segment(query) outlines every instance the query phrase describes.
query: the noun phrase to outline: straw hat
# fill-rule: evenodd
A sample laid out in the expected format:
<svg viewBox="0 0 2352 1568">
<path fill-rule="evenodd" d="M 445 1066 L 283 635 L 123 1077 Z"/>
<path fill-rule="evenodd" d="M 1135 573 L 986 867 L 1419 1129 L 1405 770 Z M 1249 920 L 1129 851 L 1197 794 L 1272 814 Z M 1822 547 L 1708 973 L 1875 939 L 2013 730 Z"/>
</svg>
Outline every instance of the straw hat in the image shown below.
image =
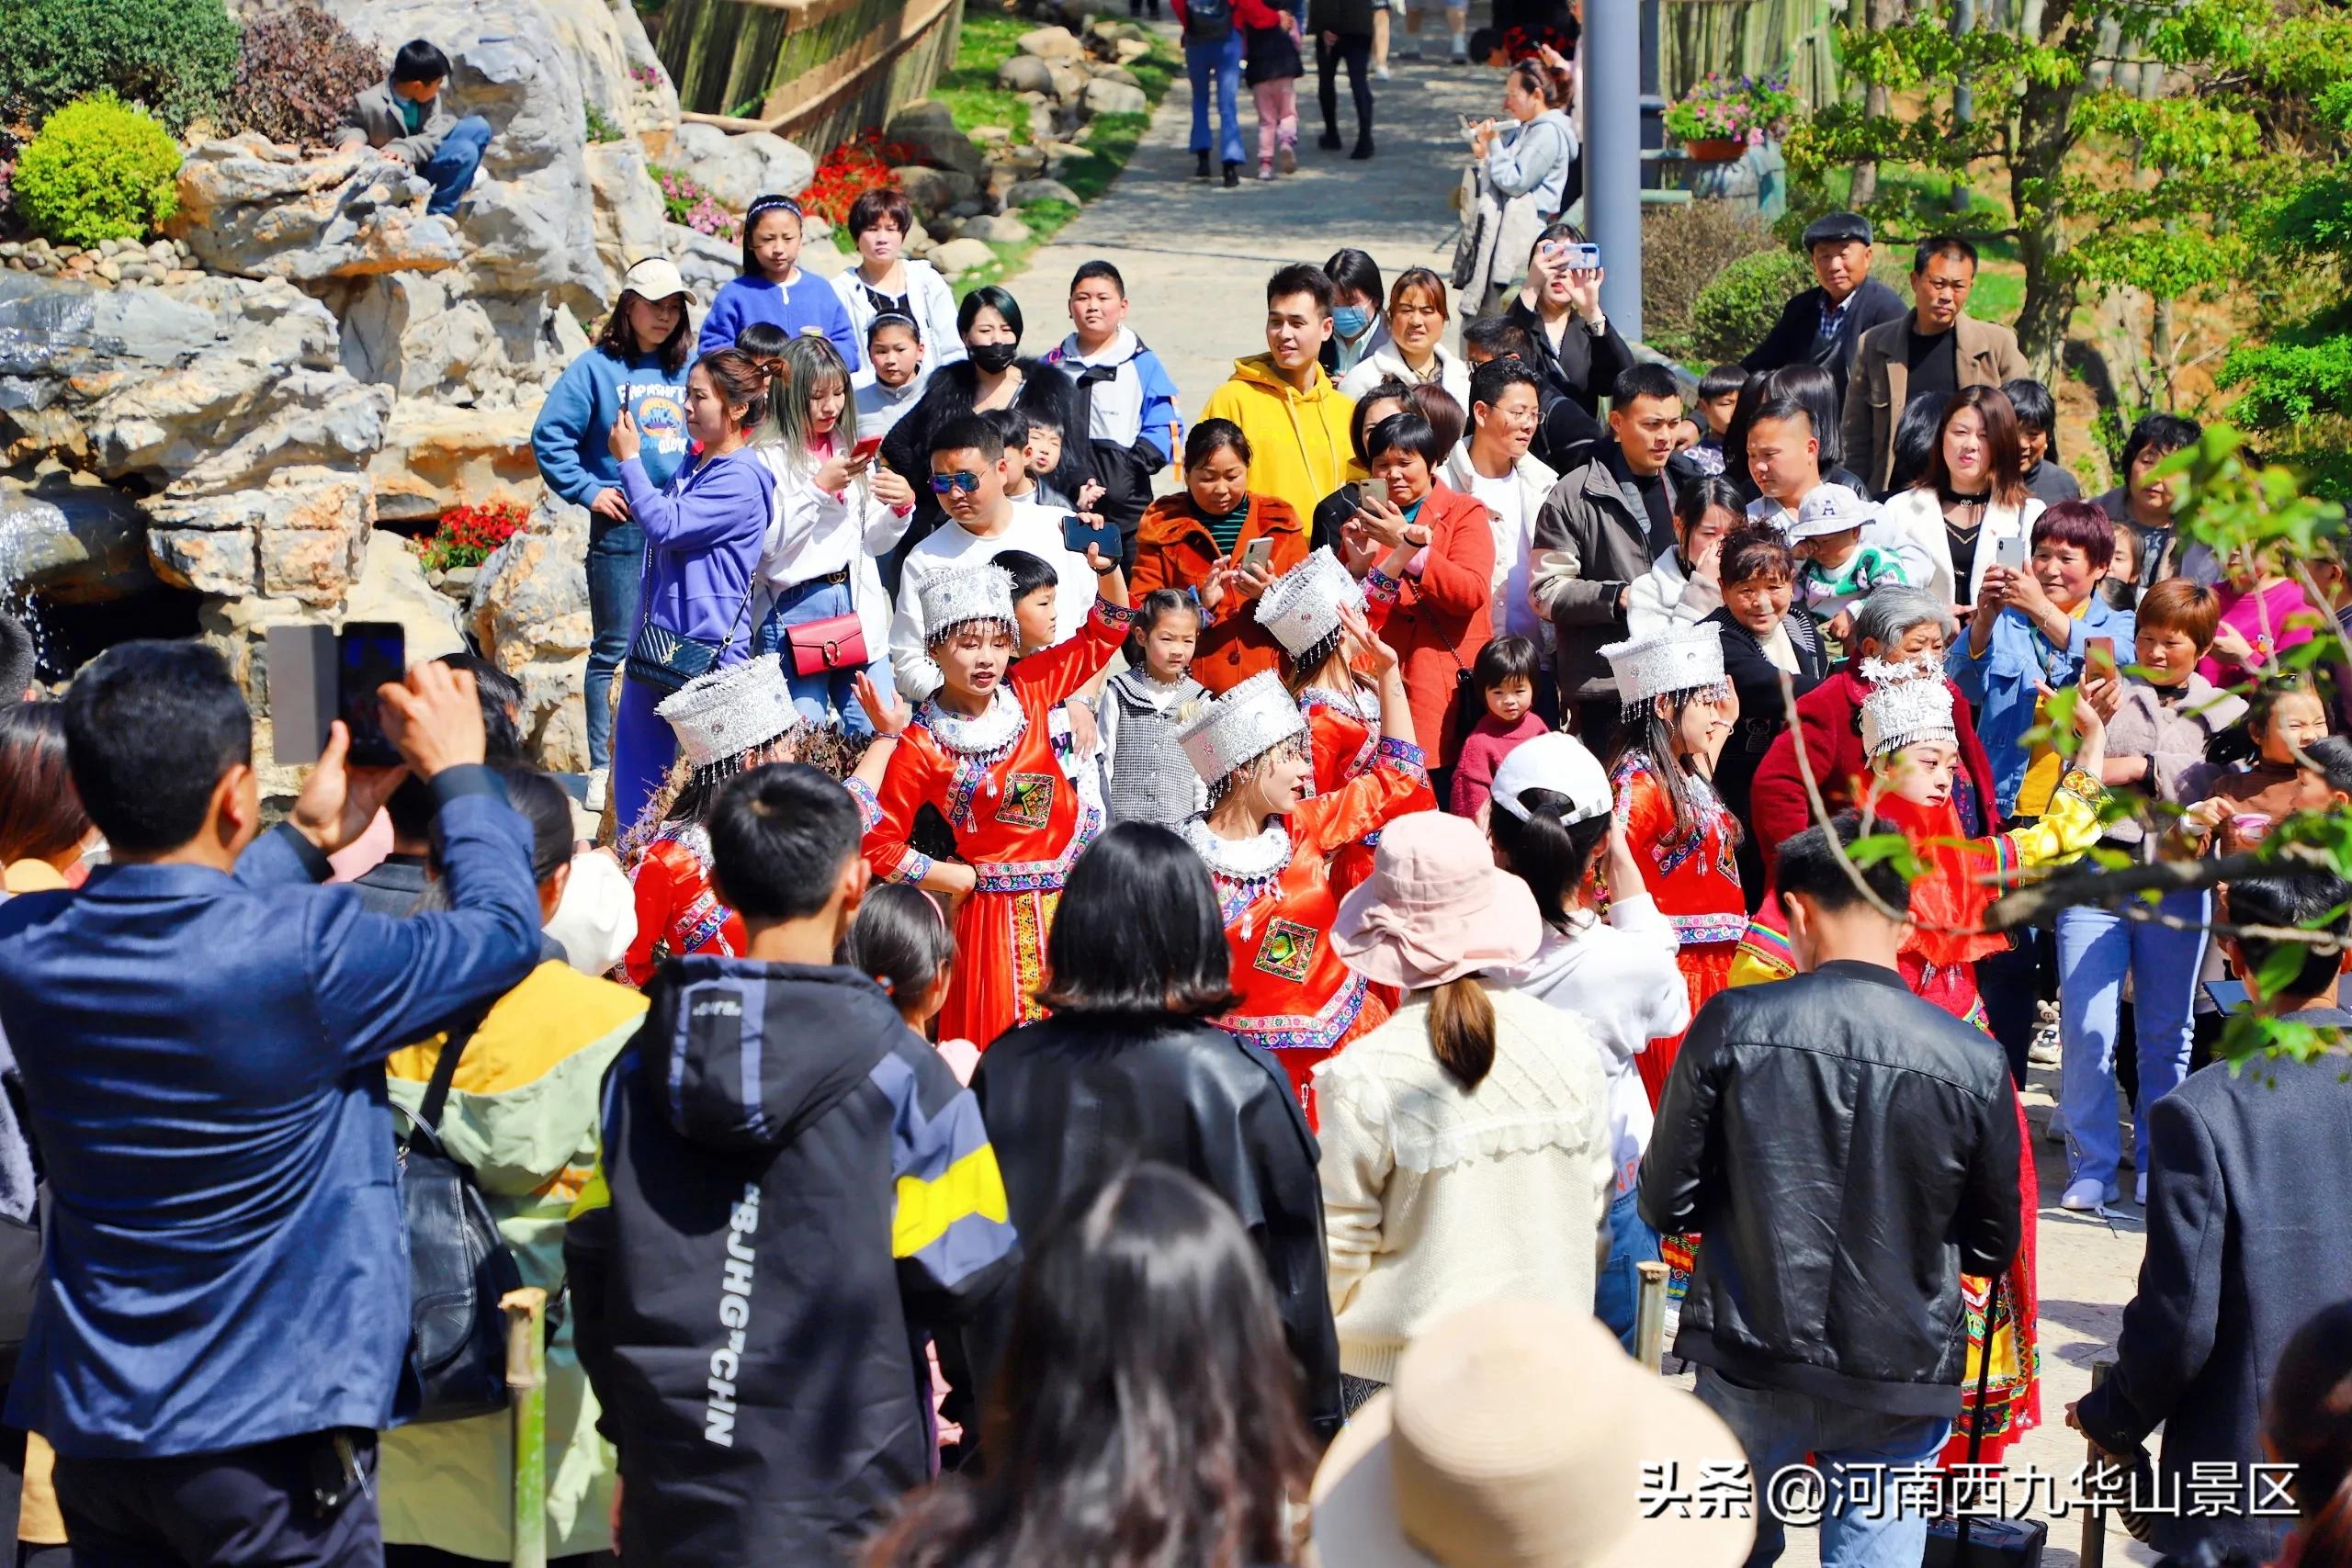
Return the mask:
<svg viewBox="0 0 2352 1568">
<path fill-rule="evenodd" d="M 1485 835 L 1467 818 L 1425 810 L 1399 818 L 1383 829 L 1371 874 L 1342 900 L 1332 930 L 1334 948 L 1350 967 L 1377 983 L 1420 990 L 1490 968 L 1517 964 L 1532 956 L 1542 942 L 1543 919 L 1525 882 L 1497 868 Z"/>
<path fill-rule="evenodd" d="M 1420 1334 L 1401 1356 L 1395 1382 L 1363 1407 L 1329 1449 L 1311 1487 L 1314 1547 L 1326 1568 L 1736 1568 L 1755 1541 L 1754 1519 L 1679 1517 L 1678 1506 L 1645 1519 L 1644 1467 L 1671 1465 L 1675 1490 L 1691 1491 L 1704 1465 L 1745 1465 L 1745 1456 L 1728 1427 L 1701 1402 L 1639 1366 L 1589 1313 L 1528 1301 L 1493 1301 L 1454 1312 Z"/>
</svg>

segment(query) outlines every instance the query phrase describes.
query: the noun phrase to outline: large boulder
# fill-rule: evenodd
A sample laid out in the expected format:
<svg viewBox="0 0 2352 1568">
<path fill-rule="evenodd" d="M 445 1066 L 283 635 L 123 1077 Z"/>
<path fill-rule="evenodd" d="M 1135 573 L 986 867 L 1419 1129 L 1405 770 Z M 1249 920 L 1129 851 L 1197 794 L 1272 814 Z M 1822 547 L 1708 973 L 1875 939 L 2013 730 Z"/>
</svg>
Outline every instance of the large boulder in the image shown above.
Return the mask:
<svg viewBox="0 0 2352 1568">
<path fill-rule="evenodd" d="M 662 254 L 665 213 L 662 197 L 652 180 L 643 142 L 634 139 L 589 145 L 585 156 L 594 201 L 594 223 L 599 259 L 616 277 L 639 259 Z"/>
<path fill-rule="evenodd" d="M 364 474 L 305 466 L 277 469 L 258 487 L 207 495 L 166 496 L 150 502 L 149 551 L 158 574 L 170 585 L 226 597 L 288 597 L 317 607 L 341 604 L 357 576 L 374 519 L 371 488 Z"/>
<path fill-rule="evenodd" d="M 921 165 L 908 165 L 891 169 L 891 176 L 922 217 L 928 219 L 943 215 L 960 204 L 976 201 L 981 192 L 986 165 L 980 179 L 959 172 Z"/>
<path fill-rule="evenodd" d="M 996 259 L 996 253 L 988 243 L 977 239 L 956 238 L 933 246 L 928 258 L 943 274 L 952 277 L 989 265 Z"/>
<path fill-rule="evenodd" d="M 369 468 L 379 520 L 391 522 L 432 521 L 456 506 L 501 500 L 532 502 L 542 488 L 530 442 L 537 407 L 523 406 L 490 411 L 452 407 L 417 399 L 397 404 L 388 426 L 385 444 Z"/>
<path fill-rule="evenodd" d="M 935 100 L 921 99 L 903 107 L 888 122 L 884 132 L 886 141 L 916 147 L 924 163 L 968 175 L 976 181 L 986 177 L 986 156 L 956 127 L 950 107 Z"/>
<path fill-rule="evenodd" d="M 741 275 L 741 252 L 739 243 L 702 233 L 686 226 L 664 222 L 662 251 L 679 266 L 682 276 L 707 307 L 719 289 Z"/>
<path fill-rule="evenodd" d="M 274 276 L 302 282 L 403 271 L 439 271 L 458 265 L 464 254 L 448 220 L 424 213 L 429 188 L 402 164 L 364 147 L 309 159 L 248 131 L 231 140 L 204 142 L 186 156 L 178 181 L 178 212 L 165 229 L 188 243 L 208 269 L 254 277 Z"/>
<path fill-rule="evenodd" d="M 782 136 L 762 130 L 731 135 L 712 125 L 689 121 L 679 126 L 672 142 L 677 162 L 728 209 L 740 213 L 763 194 L 798 195 L 813 176 L 815 159 Z"/>
<path fill-rule="evenodd" d="M 529 749 L 548 767 L 575 772 L 586 768 L 584 674 L 592 630 L 584 570 L 589 516 L 584 509 L 543 493 L 527 525 L 485 562 L 477 578 L 467 609 L 475 638 L 484 656 L 524 683 L 526 708 L 521 728 Z"/>
<path fill-rule="evenodd" d="M 1143 113 L 1148 108 L 1148 103 L 1144 91 L 1138 86 L 1106 78 L 1098 77 L 1089 81 L 1084 90 L 1083 100 L 1088 110 L 1093 115 Z"/>
<path fill-rule="evenodd" d="M 1017 208 L 1042 201 L 1057 201 L 1075 207 L 1080 205 L 1080 198 L 1069 187 L 1057 180 L 1043 178 L 1023 180 L 1013 184 L 1003 197 L 1008 208 Z"/>
<path fill-rule="evenodd" d="M 537 401 L 542 389 L 586 345 L 571 313 L 535 299 L 465 292 L 447 275 L 400 274 L 367 279 L 329 299 L 341 316 L 340 359 L 355 378 L 394 389 L 401 396 L 481 409 Z M 662 245 L 653 238 L 639 254 L 659 254 Z"/>
<path fill-rule="evenodd" d="M 365 545 L 363 565 L 344 609 L 346 621 L 392 622 L 403 626 L 407 657 L 413 664 L 468 650 L 455 603 L 431 586 L 415 550 L 396 533 L 378 532 Z"/>
<path fill-rule="evenodd" d="M 75 604 L 108 602 L 151 590 L 158 584 L 146 555 L 147 517 L 131 497 L 93 476 L 74 474 L 51 463 L 39 470 L 0 475 L 0 571 L 9 583 L 21 583 L 39 591 L 46 599 Z"/>
<path fill-rule="evenodd" d="M 1085 47 L 1081 40 L 1066 27 L 1049 26 L 1032 30 L 1016 40 L 1016 48 L 1021 55 L 1046 60 L 1079 61 L 1086 55 Z"/>
</svg>

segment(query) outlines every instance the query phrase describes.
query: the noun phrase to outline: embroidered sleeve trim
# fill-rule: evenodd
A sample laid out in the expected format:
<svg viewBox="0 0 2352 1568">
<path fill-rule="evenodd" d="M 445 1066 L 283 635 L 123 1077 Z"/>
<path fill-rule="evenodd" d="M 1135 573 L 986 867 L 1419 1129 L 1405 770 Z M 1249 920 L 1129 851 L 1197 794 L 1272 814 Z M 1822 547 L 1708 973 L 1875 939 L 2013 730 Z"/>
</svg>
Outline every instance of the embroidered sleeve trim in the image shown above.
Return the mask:
<svg viewBox="0 0 2352 1568">
<path fill-rule="evenodd" d="M 1375 567 L 1368 572 L 1362 583 L 1367 600 L 1374 603 L 1392 604 L 1397 601 L 1401 592 L 1401 582 Z"/>
</svg>

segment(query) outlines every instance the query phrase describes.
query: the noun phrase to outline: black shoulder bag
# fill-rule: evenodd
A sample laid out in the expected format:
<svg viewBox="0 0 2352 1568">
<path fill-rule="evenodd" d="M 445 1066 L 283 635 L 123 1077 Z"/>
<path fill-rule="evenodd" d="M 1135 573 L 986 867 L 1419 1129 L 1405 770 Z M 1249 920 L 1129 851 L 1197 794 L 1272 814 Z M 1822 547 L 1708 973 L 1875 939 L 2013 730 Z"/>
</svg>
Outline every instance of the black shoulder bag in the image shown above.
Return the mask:
<svg viewBox="0 0 2352 1568">
<path fill-rule="evenodd" d="M 447 1154 L 437 1131 L 461 1054 L 481 1021 L 478 1016 L 451 1029 L 400 1150 L 400 1193 L 410 1251 L 411 1339 L 396 1411 L 410 1424 L 439 1422 L 502 1412 L 507 1408 L 505 1332 L 499 1302 L 524 1281 L 469 1168 Z"/>
<path fill-rule="evenodd" d="M 1976 1517 L 1966 1513 L 1930 1520 L 1923 1557 L 1923 1568 L 2040 1568 L 2049 1527 L 2041 1520 Z M 1985 1308 L 1985 1337 L 1981 1352 L 1977 1393 L 1967 1452 L 1967 1464 L 1977 1466 L 1983 1439 L 1984 1412 L 1992 1357 L 1993 1325 L 2005 1280 L 1997 1274 L 1991 1280 Z"/>
</svg>

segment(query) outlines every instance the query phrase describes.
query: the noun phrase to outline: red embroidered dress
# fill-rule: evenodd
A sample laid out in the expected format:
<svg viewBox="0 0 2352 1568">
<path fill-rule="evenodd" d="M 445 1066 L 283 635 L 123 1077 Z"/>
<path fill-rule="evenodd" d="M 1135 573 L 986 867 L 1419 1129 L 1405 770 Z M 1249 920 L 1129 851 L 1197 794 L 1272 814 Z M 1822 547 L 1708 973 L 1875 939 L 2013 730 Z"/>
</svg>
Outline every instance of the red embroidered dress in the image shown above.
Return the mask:
<svg viewBox="0 0 2352 1568">
<path fill-rule="evenodd" d="M 624 961 L 631 983 L 642 987 L 667 959 L 698 953 L 740 957 L 748 942 L 740 916 L 718 900 L 710 886 L 710 851 L 707 834 L 698 822 L 665 822 L 654 835 L 634 874 L 633 886 L 638 929 Z"/>
<path fill-rule="evenodd" d="M 1033 997 L 1042 982 L 1046 935 L 1069 870 L 1102 825 L 1101 810 L 1081 801 L 1054 750 L 1049 715 L 1105 666 L 1125 636 L 1129 612 L 1098 599 L 1079 637 L 1019 660 L 978 719 L 944 714 L 933 700 L 922 704 L 886 770 L 862 850 L 876 877 L 918 883 L 934 863 L 908 842 L 917 812 L 927 803 L 939 810 L 956 836 L 959 856 L 974 867 L 978 882 L 955 918 L 957 960 L 940 1019 L 941 1038 L 971 1040 L 983 1048 L 1016 1022 L 1043 1016 Z"/>
<path fill-rule="evenodd" d="M 1346 694 L 1313 684 L 1298 692 L 1298 705 L 1308 725 L 1314 770 L 1313 795 L 1318 797 L 1335 794 L 1342 785 L 1372 771 L 1380 739 L 1378 694 L 1360 686 Z M 1377 829 L 1343 846 L 1331 859 L 1330 878 L 1335 897 L 1342 897 L 1370 874 L 1379 838 Z M 1394 816 L 1437 807 L 1436 798 L 1424 782 L 1419 791 Z"/>
<path fill-rule="evenodd" d="M 1411 809 L 1416 794 L 1429 790 L 1420 749 L 1382 739 L 1370 771 L 1332 792 L 1306 800 L 1251 840 L 1226 840 L 1209 830 L 1204 818 L 1192 818 L 1181 830 L 1209 866 L 1225 918 L 1237 1003 L 1215 1023 L 1236 1037 L 1266 1047 L 1283 1066 L 1312 1121 L 1311 1070 L 1347 1042 L 1383 1022 L 1392 1009 L 1334 951 L 1329 938 L 1340 901 L 1328 868 L 1333 853 Z"/>
<path fill-rule="evenodd" d="M 1645 752 L 1630 750 L 1611 774 L 1617 816 L 1643 873 L 1645 886 L 1673 927 L 1680 944 L 1677 960 L 1688 987 L 1691 1016 L 1725 987 L 1733 957 L 1748 920 L 1736 855 L 1736 822 L 1705 779 L 1691 774 L 1684 780 L 1695 823 L 1689 833 L 1677 832 L 1672 799 L 1652 760 Z M 1683 1039 L 1679 1034 L 1654 1042 L 1634 1060 L 1654 1110 Z"/>
</svg>

